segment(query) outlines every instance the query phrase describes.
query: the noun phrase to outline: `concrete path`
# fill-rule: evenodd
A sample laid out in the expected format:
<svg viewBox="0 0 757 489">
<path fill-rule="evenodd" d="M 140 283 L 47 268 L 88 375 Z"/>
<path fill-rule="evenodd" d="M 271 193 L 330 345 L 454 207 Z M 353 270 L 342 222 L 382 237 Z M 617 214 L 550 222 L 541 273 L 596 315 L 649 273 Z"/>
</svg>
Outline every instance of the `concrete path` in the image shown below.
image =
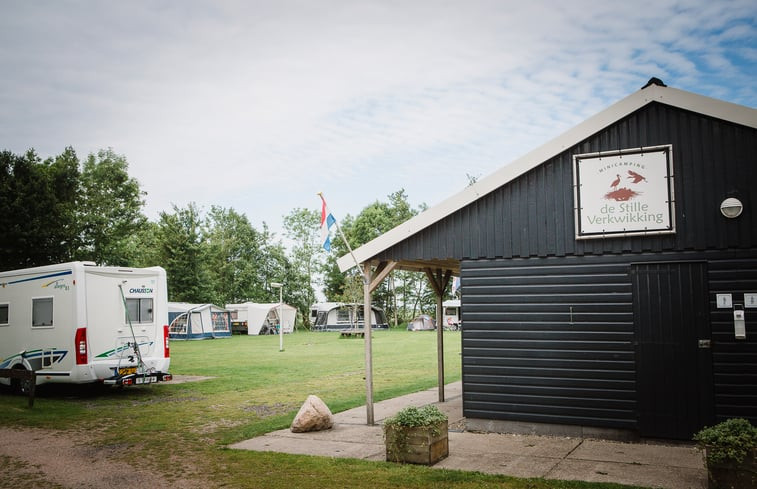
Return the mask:
<svg viewBox="0 0 757 489">
<path fill-rule="evenodd" d="M 381 421 L 407 406 L 421 406 L 434 403 L 449 416 L 449 456 L 432 467 L 508 475 L 523 478 L 539 478 L 601 482 L 612 482 L 654 488 L 679 489 L 707 489 L 707 475 L 701 453 L 692 445 L 672 445 L 620 442 L 575 438 L 469 432 L 464 431 L 461 382 L 445 386 L 445 403 L 437 403 L 439 391 L 435 388 L 373 404 L 376 426 L 367 426 L 365 406 L 335 414 L 335 428 L 326 431 L 307 433 L 292 433 L 289 429 L 281 430 L 235 444 L 229 448 L 380 461 L 386 461 Z"/>
</svg>

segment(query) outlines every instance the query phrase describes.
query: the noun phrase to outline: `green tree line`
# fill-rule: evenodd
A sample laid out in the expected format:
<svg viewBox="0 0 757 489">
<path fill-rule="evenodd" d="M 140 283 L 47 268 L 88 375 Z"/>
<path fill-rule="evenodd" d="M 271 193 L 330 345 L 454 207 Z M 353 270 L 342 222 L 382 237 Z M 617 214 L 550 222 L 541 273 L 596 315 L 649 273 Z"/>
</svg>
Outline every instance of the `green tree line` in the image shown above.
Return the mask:
<svg viewBox="0 0 757 489">
<path fill-rule="evenodd" d="M 129 176 L 127 158 L 107 148 L 80 160 L 73 148 L 68 147 L 59 155 L 42 160 L 33 149 L 19 155 L 8 151 L 0 152 L 0 227 L 4 231 L 4 242 L 0 250 L 0 271 L 79 260 L 108 265 L 142 267 L 160 265 L 167 271 L 169 300 L 196 303 L 277 302 L 278 294 L 270 282 L 284 283 L 284 301 L 298 308 L 303 323 L 308 326 L 310 306 L 317 300 L 316 290 L 321 290 L 328 301 L 362 302 L 362 283 L 356 269 L 343 274 L 336 267 L 336 258 L 348 252 L 341 237 L 332 236 L 332 253 L 328 254 L 321 248 L 319 240 L 320 213 L 316 210 L 295 208 L 284 219 L 284 232 L 289 244 L 289 251 L 263 222 L 262 229 L 256 229 L 243 213 L 217 206 L 204 210 L 193 203 L 161 212 L 156 222 L 148 220 L 143 212 L 145 195 L 136 179 Z M 374 202 L 355 217 L 347 215 L 339 222 L 345 237 L 353 248 L 360 246 L 417 214 L 425 207 L 411 208 L 404 189 L 388 195 L 388 202 Z M 395 272 L 374 294 L 374 303 L 386 310 L 389 318 L 400 323 L 433 309 L 434 299 L 424 277 L 418 273 Z"/>
</svg>

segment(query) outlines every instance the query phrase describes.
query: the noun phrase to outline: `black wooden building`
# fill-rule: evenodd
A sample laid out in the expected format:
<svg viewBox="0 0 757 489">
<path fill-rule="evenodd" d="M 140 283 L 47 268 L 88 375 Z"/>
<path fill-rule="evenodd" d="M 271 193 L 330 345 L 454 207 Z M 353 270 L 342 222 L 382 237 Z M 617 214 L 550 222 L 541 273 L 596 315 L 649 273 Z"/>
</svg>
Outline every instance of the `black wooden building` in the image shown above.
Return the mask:
<svg viewBox="0 0 757 489">
<path fill-rule="evenodd" d="M 431 276 L 461 275 L 463 409 L 469 428 L 604 436 L 642 436 L 687 440 L 702 426 L 731 417 L 745 417 L 757 424 L 757 110 L 667 87 L 654 78 L 648 85 L 548 143 L 355 251 L 360 263 L 425 271 Z M 349 255 L 338 260 L 343 270 L 355 263 Z"/>
</svg>

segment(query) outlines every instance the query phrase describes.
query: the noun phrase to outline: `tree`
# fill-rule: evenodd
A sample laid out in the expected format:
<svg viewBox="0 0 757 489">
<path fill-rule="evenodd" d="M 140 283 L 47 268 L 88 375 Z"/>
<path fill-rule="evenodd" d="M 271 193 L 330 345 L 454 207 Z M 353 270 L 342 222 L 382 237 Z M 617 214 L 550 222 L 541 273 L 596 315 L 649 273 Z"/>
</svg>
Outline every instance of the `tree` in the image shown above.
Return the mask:
<svg viewBox="0 0 757 489">
<path fill-rule="evenodd" d="M 190 203 L 187 208 L 182 209 L 173 204 L 173 214 L 161 212 L 159 224 L 160 262 L 167 271 L 169 300 L 194 303 L 210 303 L 213 287 L 209 280 L 207 269 L 207 256 L 204 246 L 203 224 L 200 216 L 200 212 L 195 203 Z"/>
<path fill-rule="evenodd" d="M 211 277 L 211 282 L 215 285 L 212 296 L 212 302 L 220 305 L 267 298 L 267 294 L 262 285 L 259 266 L 267 260 L 263 253 L 266 247 L 264 234 L 254 229 L 247 218 L 232 209 L 226 209 L 213 205 L 206 221 L 206 237 L 208 264 L 208 272 Z"/>
<path fill-rule="evenodd" d="M 0 151 L 0 227 L 3 231 L 3 245 L 0 249 L 0 269 L 12 269 L 43 265 L 70 260 L 77 243 L 78 228 L 74 211 L 78 196 L 78 160 L 73 149 L 67 148 L 60 156 L 42 161 L 32 149 L 20 157 L 8 151 Z"/>
<path fill-rule="evenodd" d="M 126 237 L 123 241 L 123 250 L 125 258 L 124 265 L 134 267 L 140 267 L 161 266 L 162 262 L 161 243 L 161 227 L 157 222 L 146 221 L 138 231 Z"/>
<path fill-rule="evenodd" d="M 401 189 L 388 195 L 388 202 L 381 202 L 377 201 L 363 209 L 354 220 L 348 215 L 341 223 L 342 230 L 351 247 L 355 248 L 372 240 L 416 215 L 426 207 L 424 203 L 417 209 L 413 209 L 404 190 Z M 345 275 L 340 272 L 336 264 L 336 257 L 346 254 L 348 250 L 341 240 L 332 240 L 332 247 L 333 252 L 328 261 L 325 273 L 325 290 L 326 296 L 334 300 L 355 301 L 362 301 L 362 294 L 356 300 L 355 283 L 362 284 L 361 279 L 353 277 L 361 272 L 353 269 Z M 384 308 L 387 313 L 396 316 L 400 312 L 395 310 L 396 296 L 392 296 L 393 292 L 386 283 L 382 283 L 373 293 L 374 302 Z M 403 288 L 403 283 L 410 279 L 406 272 L 393 272 Z M 411 294 L 417 296 L 426 295 L 426 286 L 424 281 L 423 287 Z"/>
<path fill-rule="evenodd" d="M 320 251 L 319 234 L 320 215 L 317 211 L 297 208 L 284 217 L 284 227 L 286 231 L 286 236 L 293 242 L 290 253 L 293 282 L 300 284 L 297 288 L 297 295 L 291 304 L 298 308 L 304 319 L 306 326 L 310 326 L 309 308 L 316 301 L 315 290 L 318 281 L 318 277 L 323 267 L 323 255 Z"/>
<path fill-rule="evenodd" d="M 101 264 L 122 265 L 129 261 L 129 249 L 130 237 L 139 232 L 147 220 L 141 211 L 144 204 L 143 193 L 140 189 L 138 181 L 128 176 L 128 164 L 125 157 L 114 153 L 112 149 L 98 151 L 97 155 L 90 154 L 82 166 L 81 179 L 81 201 L 78 207 L 79 220 L 82 224 L 81 237 L 83 245 L 75 255 L 77 259 L 91 260 Z"/>
</svg>

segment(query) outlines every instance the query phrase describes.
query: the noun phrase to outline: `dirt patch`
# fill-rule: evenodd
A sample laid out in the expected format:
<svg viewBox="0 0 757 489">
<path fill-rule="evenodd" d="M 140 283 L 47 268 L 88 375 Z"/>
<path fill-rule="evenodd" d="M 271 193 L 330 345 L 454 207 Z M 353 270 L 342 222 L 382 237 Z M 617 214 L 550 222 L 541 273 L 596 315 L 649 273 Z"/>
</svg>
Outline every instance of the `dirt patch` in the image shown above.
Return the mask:
<svg viewBox="0 0 757 489">
<path fill-rule="evenodd" d="M 179 384 L 189 382 L 195 382 L 213 379 L 216 377 L 204 376 L 178 375 L 173 375 L 172 380 L 166 384 Z"/>
<path fill-rule="evenodd" d="M 169 478 L 145 468 L 136 466 L 117 460 L 117 456 L 127 448 L 116 445 L 98 447 L 91 444 L 86 435 L 36 429 L 0 428 L 0 489 L 8 489 L 20 487 L 69 488 L 140 487 L 170 487 L 178 489 L 188 489 L 208 486 L 208 480 L 190 480 L 174 475 Z"/>
<path fill-rule="evenodd" d="M 247 405 L 242 407 L 242 411 L 251 412 L 261 418 L 269 417 L 282 414 L 285 414 L 297 408 L 296 406 L 283 403 L 278 403 L 271 405 Z"/>
</svg>

